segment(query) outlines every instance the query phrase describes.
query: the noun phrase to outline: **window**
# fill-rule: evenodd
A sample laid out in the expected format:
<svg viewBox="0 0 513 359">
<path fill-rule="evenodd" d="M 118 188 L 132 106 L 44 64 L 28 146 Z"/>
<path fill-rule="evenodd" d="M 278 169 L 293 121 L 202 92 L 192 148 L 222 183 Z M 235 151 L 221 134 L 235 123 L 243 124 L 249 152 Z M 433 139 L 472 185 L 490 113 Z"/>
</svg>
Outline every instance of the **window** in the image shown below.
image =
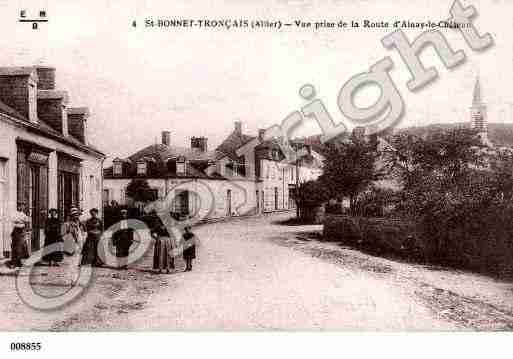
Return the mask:
<svg viewBox="0 0 513 359">
<path fill-rule="evenodd" d="M 172 159 L 167 161 L 167 168 L 170 173 L 175 174 L 177 171 L 177 165 L 176 160 Z"/>
<path fill-rule="evenodd" d="M 7 161 L 5 160 L 0 158 L 0 182 L 6 181 L 7 179 Z"/>
<path fill-rule="evenodd" d="M 179 158 L 176 163 L 176 173 L 178 174 L 185 175 L 186 171 L 186 163 L 184 158 Z"/>
<path fill-rule="evenodd" d="M 147 169 L 147 163 L 144 161 L 139 161 L 141 162 L 137 162 L 137 175 L 146 175 Z"/>
<path fill-rule="evenodd" d="M 114 175 L 118 176 L 122 175 L 122 162 L 120 161 L 115 161 L 113 165 L 113 169 Z"/>
<path fill-rule="evenodd" d="M 104 189 L 103 192 L 103 201 L 104 205 L 109 205 L 110 203 L 110 196 L 109 189 Z"/>
</svg>

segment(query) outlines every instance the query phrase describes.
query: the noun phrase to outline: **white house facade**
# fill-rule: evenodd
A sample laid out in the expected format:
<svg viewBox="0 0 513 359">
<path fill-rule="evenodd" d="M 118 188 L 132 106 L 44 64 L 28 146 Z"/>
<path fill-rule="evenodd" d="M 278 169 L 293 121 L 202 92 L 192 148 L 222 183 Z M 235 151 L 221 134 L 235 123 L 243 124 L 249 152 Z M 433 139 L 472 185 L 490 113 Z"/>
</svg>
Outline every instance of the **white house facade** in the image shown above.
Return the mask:
<svg viewBox="0 0 513 359">
<path fill-rule="evenodd" d="M 89 144 L 87 136 L 87 128 L 88 112 L 86 108 L 74 108 L 68 107 L 67 93 L 55 90 L 55 69 L 47 67 L 6 67 L 0 69 L 0 256 L 9 256 L 13 216 L 18 210 L 28 216 L 32 251 L 41 248 L 44 238 L 44 225 L 49 208 L 57 208 L 63 220 L 71 207 L 75 206 L 87 211 L 94 207 L 101 209 L 102 167 L 105 156 Z"/>
<path fill-rule="evenodd" d="M 295 205 L 292 196 L 295 187 L 301 182 L 317 178 L 322 172 L 321 166 L 322 156 L 311 153 L 295 163 L 286 163 L 280 147 L 276 141 L 262 140 L 263 131 L 257 136 L 250 136 L 242 133 L 242 124 L 236 121 L 234 131 L 213 151 L 208 151 L 206 137 L 192 137 L 190 148 L 171 146 L 171 133 L 167 131 L 162 132 L 162 142 L 147 147 L 127 158 L 115 158 L 112 166 L 104 170 L 104 204 L 114 204 L 126 205 L 130 200 L 126 194 L 127 185 L 135 178 L 145 179 L 154 193 L 154 199 L 174 213 L 205 218 L 219 218 L 293 209 Z"/>
</svg>

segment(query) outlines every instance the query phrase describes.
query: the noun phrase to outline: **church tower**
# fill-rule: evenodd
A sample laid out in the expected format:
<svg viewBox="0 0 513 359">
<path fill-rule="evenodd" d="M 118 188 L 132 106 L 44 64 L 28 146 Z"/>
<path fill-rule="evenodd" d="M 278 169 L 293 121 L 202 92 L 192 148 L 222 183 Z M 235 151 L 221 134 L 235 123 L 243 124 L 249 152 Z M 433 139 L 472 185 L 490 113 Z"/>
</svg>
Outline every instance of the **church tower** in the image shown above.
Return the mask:
<svg viewBox="0 0 513 359">
<path fill-rule="evenodd" d="M 471 123 L 471 128 L 477 130 L 479 136 L 484 144 L 489 144 L 488 136 L 487 119 L 487 109 L 486 104 L 482 101 L 480 84 L 479 77 L 478 77 L 474 86 L 472 106 L 470 107 Z"/>
</svg>

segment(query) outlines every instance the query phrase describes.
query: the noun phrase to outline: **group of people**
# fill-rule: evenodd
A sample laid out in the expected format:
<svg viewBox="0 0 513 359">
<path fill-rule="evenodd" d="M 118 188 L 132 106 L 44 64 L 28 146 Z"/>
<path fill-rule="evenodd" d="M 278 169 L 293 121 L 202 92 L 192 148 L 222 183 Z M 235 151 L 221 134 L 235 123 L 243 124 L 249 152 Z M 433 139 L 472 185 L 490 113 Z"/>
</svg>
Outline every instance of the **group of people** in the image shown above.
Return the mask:
<svg viewBox="0 0 513 359">
<path fill-rule="evenodd" d="M 186 226 L 185 225 L 181 243 L 177 243 L 170 235 L 165 225 L 160 220 L 157 225 L 152 229 L 151 234 L 155 240 L 153 260 L 153 268 L 157 274 L 165 270 L 168 273 L 175 268 L 174 258 L 181 253 L 186 265 L 185 271 L 192 271 L 192 263 L 196 256 L 196 246 L 197 240 L 191 229 L 191 226 Z"/>
<path fill-rule="evenodd" d="M 69 220 L 62 223 L 57 209 L 51 208 L 43 230 L 45 235 L 42 261 L 51 266 L 59 266 L 65 255 L 72 256 L 76 254 L 81 254 L 79 265 L 103 266 L 104 264 L 99 254 L 98 245 L 103 233 L 103 223 L 98 216 L 99 212 L 96 208 L 90 209 L 90 218 L 84 222 L 80 221 L 80 211 L 76 207 L 70 210 Z M 196 238 L 192 231 L 190 226 L 185 226 L 182 241 L 173 240 L 163 223 L 159 220 L 158 224 L 150 231 L 154 241 L 153 268 L 156 273 L 169 272 L 175 269 L 175 257 L 182 254 L 186 266 L 185 271 L 192 271 L 192 262 L 196 255 Z M 134 237 L 134 230 L 129 227 L 127 222 L 128 214 L 126 209 L 122 209 L 119 229 L 113 233 L 112 242 L 118 262 L 118 269 L 127 269 L 127 260 L 132 244 L 136 241 Z M 11 238 L 11 259 L 9 263 L 11 267 L 22 267 L 22 259 L 29 258 L 29 253 L 26 239 L 25 223 L 21 220 L 15 220 Z"/>
</svg>

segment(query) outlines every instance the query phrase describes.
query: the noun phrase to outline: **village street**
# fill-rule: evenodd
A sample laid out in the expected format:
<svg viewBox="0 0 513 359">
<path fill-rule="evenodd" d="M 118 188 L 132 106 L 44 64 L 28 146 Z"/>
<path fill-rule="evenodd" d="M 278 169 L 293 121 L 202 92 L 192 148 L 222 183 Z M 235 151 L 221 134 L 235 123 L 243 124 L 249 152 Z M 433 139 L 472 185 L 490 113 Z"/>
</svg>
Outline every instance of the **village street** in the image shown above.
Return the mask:
<svg viewBox="0 0 513 359">
<path fill-rule="evenodd" d="M 176 272 L 169 275 L 155 275 L 151 273 L 151 253 L 125 271 L 102 268 L 97 270 L 91 287 L 79 300 L 55 312 L 34 311 L 21 302 L 16 293 L 14 276 L 0 274 L 0 330 L 284 330 L 501 330 L 513 328 L 513 284 L 497 281 L 480 275 L 397 262 L 370 256 L 334 243 L 319 242 L 317 233 L 323 226 L 294 226 L 281 224 L 291 214 L 283 214 L 234 220 L 204 225 L 194 229 L 201 241 L 193 272 L 182 272 L 183 264 L 179 259 Z M 69 265 L 57 268 L 39 267 L 33 279 L 39 291 L 47 293 L 65 290 L 69 280 L 66 273 Z"/>
</svg>

